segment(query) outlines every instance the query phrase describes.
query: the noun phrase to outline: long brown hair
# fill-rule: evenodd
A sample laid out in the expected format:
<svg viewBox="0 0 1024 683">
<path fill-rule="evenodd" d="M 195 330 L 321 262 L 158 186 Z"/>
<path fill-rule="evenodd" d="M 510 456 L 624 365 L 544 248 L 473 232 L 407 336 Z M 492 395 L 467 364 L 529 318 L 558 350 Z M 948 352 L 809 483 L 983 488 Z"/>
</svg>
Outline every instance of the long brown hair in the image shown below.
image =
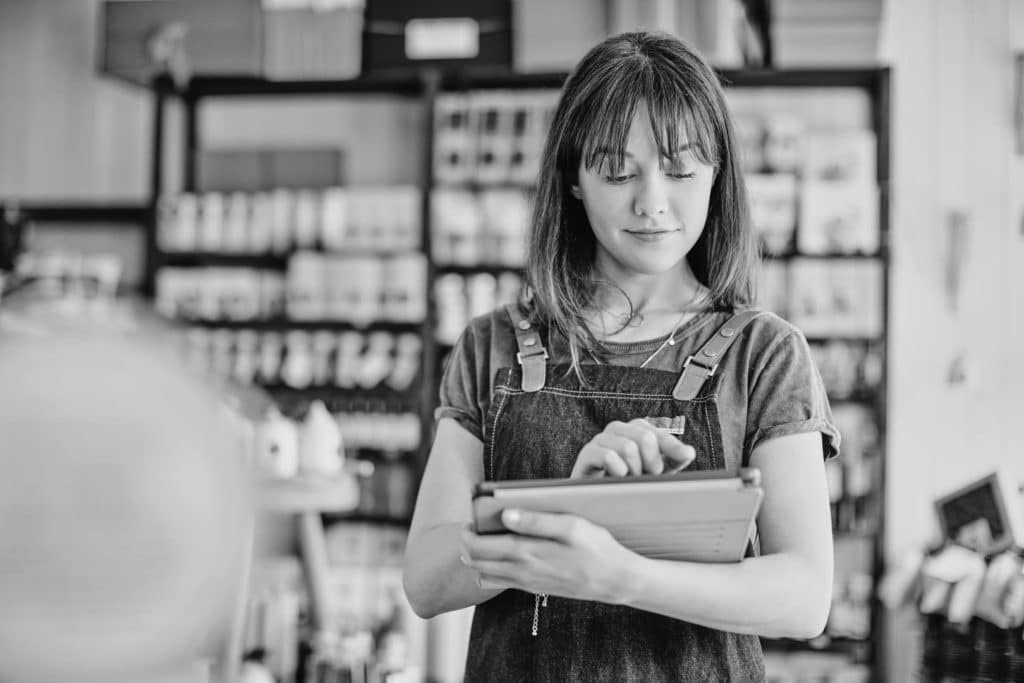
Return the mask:
<svg viewBox="0 0 1024 683">
<path fill-rule="evenodd" d="M 717 308 L 747 306 L 754 300 L 754 281 L 758 258 L 737 151 L 735 135 L 720 82 L 705 60 L 673 35 L 649 32 L 630 32 L 611 37 L 592 48 L 575 67 L 564 86 L 545 142 L 529 239 L 526 280 L 531 318 L 568 341 L 573 368 L 582 381 L 580 362 L 584 354 L 600 359 L 603 349 L 585 322 L 584 311 L 592 302 L 597 289 L 595 266 L 597 242 L 581 202 L 573 197 L 569 188 L 577 183 L 580 163 L 591 169 L 605 161 L 614 169 L 621 168 L 629 131 L 638 103 L 646 104 L 653 133 L 664 158 L 679 147 L 680 122 L 697 158 L 716 168 L 705 228 L 686 258 L 697 279 L 710 290 L 711 305 Z"/>
</svg>

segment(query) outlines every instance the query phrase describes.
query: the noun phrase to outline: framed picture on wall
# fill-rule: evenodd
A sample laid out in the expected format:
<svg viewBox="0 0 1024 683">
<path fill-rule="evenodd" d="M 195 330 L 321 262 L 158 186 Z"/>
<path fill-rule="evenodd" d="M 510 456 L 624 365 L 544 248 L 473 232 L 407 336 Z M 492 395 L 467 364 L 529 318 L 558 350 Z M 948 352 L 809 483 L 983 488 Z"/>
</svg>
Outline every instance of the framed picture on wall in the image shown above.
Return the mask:
<svg viewBox="0 0 1024 683">
<path fill-rule="evenodd" d="M 1024 547 L 1024 508 L 1017 482 L 1006 471 L 997 471 L 937 499 L 935 506 L 942 532 L 945 539 L 985 555 L 993 554 L 1014 546 Z"/>
</svg>

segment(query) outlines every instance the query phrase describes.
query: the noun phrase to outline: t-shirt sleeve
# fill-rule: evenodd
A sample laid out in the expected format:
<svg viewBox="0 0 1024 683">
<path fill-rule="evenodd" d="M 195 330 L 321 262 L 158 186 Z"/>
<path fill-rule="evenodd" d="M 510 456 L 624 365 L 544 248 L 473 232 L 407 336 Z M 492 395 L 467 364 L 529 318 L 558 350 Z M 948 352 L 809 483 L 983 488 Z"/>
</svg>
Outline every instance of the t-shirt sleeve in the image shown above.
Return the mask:
<svg viewBox="0 0 1024 683">
<path fill-rule="evenodd" d="M 820 432 L 822 436 L 823 452 L 826 460 L 839 455 L 840 435 L 834 423 L 824 384 L 811 355 L 806 339 L 799 331 L 793 330 L 774 342 L 762 356 L 754 370 L 749 399 L 745 454 L 745 461 L 758 445 L 773 438 L 801 433 Z"/>
<path fill-rule="evenodd" d="M 445 363 L 440 384 L 439 405 L 434 414 L 435 424 L 444 417 L 450 417 L 482 441 L 482 419 L 477 395 L 478 389 L 477 381 L 476 356 L 472 327 L 467 327 L 454 346 Z"/>
</svg>

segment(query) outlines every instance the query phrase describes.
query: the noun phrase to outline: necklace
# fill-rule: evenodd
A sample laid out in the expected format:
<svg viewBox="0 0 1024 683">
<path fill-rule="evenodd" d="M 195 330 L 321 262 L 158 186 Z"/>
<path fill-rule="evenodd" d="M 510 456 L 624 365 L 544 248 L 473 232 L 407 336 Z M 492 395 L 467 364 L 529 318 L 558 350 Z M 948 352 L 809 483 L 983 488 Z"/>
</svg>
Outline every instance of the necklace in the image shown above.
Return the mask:
<svg viewBox="0 0 1024 683">
<path fill-rule="evenodd" d="M 675 343 L 675 335 L 684 321 L 689 311 L 684 311 L 679 318 L 672 330 L 659 347 L 638 367 L 643 368 L 667 346 L 673 346 Z"/>
<path fill-rule="evenodd" d="M 663 350 L 668 346 L 672 346 L 676 343 L 675 336 L 679 329 L 687 318 L 687 315 L 691 313 L 691 308 L 702 295 L 702 288 L 698 288 L 692 298 L 686 303 L 680 316 L 669 334 L 666 338 L 658 347 L 639 367 L 643 368 Z"/>
</svg>

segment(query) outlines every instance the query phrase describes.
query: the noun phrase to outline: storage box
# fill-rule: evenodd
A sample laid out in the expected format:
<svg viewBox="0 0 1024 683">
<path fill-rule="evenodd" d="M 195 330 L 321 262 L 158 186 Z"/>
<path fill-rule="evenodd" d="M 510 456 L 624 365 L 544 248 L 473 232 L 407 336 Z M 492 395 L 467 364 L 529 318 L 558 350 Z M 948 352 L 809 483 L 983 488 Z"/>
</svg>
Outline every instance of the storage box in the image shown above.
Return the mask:
<svg viewBox="0 0 1024 683">
<path fill-rule="evenodd" d="M 264 75 L 270 79 L 349 79 L 358 77 L 361 70 L 361 47 L 364 7 L 364 0 L 325 0 L 297 5 L 295 0 L 263 0 L 264 48 Z"/>
<path fill-rule="evenodd" d="M 104 5 L 102 24 L 103 29 L 102 70 L 147 86 L 162 70 L 153 60 L 150 49 L 151 39 L 164 27 L 179 23 L 184 27 L 184 50 L 189 72 L 212 75 L 257 76 L 262 72 L 262 16 L 260 0 L 108 0 Z"/>
<path fill-rule="evenodd" d="M 363 73 L 400 71 L 427 66 L 445 67 L 460 66 L 486 66 L 510 68 L 512 63 L 512 27 L 511 0 L 441 0 L 429 3 L 415 2 L 411 0 L 367 0 L 363 38 Z"/>
</svg>

